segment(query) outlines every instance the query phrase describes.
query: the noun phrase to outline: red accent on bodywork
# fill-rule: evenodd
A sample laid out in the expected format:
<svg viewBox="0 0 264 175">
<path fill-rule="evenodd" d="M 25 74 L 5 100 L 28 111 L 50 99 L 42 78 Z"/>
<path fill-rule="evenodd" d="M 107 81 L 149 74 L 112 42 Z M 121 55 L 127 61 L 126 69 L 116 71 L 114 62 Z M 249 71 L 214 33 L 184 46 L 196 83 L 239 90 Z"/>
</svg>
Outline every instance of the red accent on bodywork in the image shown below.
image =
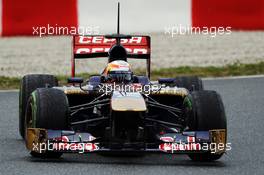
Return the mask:
<svg viewBox="0 0 264 175">
<path fill-rule="evenodd" d="M 163 143 L 159 145 L 159 150 L 169 153 L 177 152 L 182 151 L 198 151 L 202 150 L 202 148 L 200 144 L 201 143 L 188 143 L 184 144 L 172 143 Z"/>
<path fill-rule="evenodd" d="M 75 46 L 74 51 L 75 54 L 84 54 L 95 53 L 108 52 L 111 47 L 111 46 L 106 45 L 98 46 L 90 45 L 88 46 Z M 147 54 L 149 53 L 149 49 L 144 46 L 136 46 L 132 45 L 134 46 L 124 46 L 127 51 L 127 53 L 136 54 Z"/>
<path fill-rule="evenodd" d="M 195 137 L 193 136 L 187 136 L 187 139 L 188 143 L 192 143 L 195 142 Z"/>
<path fill-rule="evenodd" d="M 174 142 L 174 139 L 171 137 L 160 137 L 160 140 L 166 142 Z"/>
<path fill-rule="evenodd" d="M 110 39 L 106 38 L 103 36 L 76 36 L 74 37 L 74 41 L 73 50 L 74 54 L 78 54 L 80 55 L 84 54 L 97 53 L 108 52 L 112 45 L 116 43 L 115 39 Z M 121 43 L 126 49 L 128 53 L 133 54 L 150 54 L 150 43 L 147 38 L 148 37 L 142 36 L 136 36 L 138 37 L 133 37 L 130 39 L 121 39 Z"/>
<path fill-rule="evenodd" d="M 78 45 L 101 45 L 99 46 L 105 45 L 110 46 L 116 43 L 116 40 L 114 39 L 110 39 L 106 38 L 103 36 L 76 36 L 74 40 L 75 43 L 73 44 Z M 147 39 L 148 38 L 139 36 L 137 37 L 133 37 L 129 39 L 121 39 L 120 43 L 125 46 L 127 45 L 131 46 L 132 45 L 141 46 L 141 45 L 145 46 L 149 43 L 147 43 Z"/>
</svg>

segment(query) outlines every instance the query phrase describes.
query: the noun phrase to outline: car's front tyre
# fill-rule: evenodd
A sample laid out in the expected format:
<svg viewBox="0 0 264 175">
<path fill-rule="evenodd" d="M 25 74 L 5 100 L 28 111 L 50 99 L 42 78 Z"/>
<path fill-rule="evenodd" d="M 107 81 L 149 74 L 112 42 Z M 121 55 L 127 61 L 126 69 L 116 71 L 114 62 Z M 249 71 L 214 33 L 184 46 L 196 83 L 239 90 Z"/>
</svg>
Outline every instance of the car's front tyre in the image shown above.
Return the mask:
<svg viewBox="0 0 264 175">
<path fill-rule="evenodd" d="M 226 117 L 224 107 L 222 100 L 220 96 L 217 92 L 213 91 L 209 91 L 207 90 L 205 91 L 194 91 L 185 98 L 184 102 L 187 126 L 188 126 L 190 131 L 206 131 L 216 129 L 227 129 Z M 218 159 L 222 157 L 223 153 L 221 154 L 214 154 L 210 152 L 205 153 L 189 154 L 189 156 L 192 160 L 199 161 L 213 161 Z"/>
<path fill-rule="evenodd" d="M 57 89 L 49 88 L 37 88 L 31 95 L 28 102 L 26 110 L 25 128 L 39 128 L 59 130 L 65 130 L 69 129 L 68 117 L 69 113 L 68 101 L 66 96 L 63 91 Z M 47 151 L 44 153 L 31 152 L 32 157 L 53 158 L 58 158 L 63 154 L 59 152 L 53 152 Z"/>
<path fill-rule="evenodd" d="M 29 75 L 25 75 L 22 79 L 20 83 L 19 98 L 19 132 L 22 138 L 24 138 L 25 134 L 25 130 L 24 126 L 26 107 L 27 103 L 30 96 L 32 92 L 38 88 L 42 88 L 47 86 L 51 87 L 56 86 L 58 86 L 58 82 L 57 78 L 52 75 L 42 74 L 31 74 Z"/>
</svg>

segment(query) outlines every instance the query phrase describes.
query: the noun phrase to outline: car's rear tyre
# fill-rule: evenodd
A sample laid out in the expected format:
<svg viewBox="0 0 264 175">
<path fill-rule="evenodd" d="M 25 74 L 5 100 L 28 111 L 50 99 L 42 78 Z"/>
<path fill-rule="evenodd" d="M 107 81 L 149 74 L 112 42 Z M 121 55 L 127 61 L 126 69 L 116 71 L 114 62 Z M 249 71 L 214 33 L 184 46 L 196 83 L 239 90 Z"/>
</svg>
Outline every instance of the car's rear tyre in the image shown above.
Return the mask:
<svg viewBox="0 0 264 175">
<path fill-rule="evenodd" d="M 203 83 L 201 79 L 199 77 L 195 76 L 182 76 L 180 77 L 176 77 L 175 82 L 176 80 L 176 86 L 181 87 L 183 87 L 189 90 L 190 91 L 198 91 L 203 90 Z"/>
<path fill-rule="evenodd" d="M 69 120 L 68 122 L 69 109 L 67 97 L 63 91 L 57 89 L 49 88 L 37 88 L 31 95 L 29 99 L 26 111 L 25 128 L 31 127 L 36 128 L 41 128 L 59 130 L 65 130 L 69 129 Z M 42 153 L 31 152 L 32 157 L 53 158 L 58 158 L 63 154 L 59 152 L 52 152 L 46 151 L 48 152 Z"/>
<path fill-rule="evenodd" d="M 31 93 L 38 88 L 40 88 L 48 86 L 52 87 L 54 86 L 58 86 L 58 80 L 53 75 L 33 74 L 31 75 L 27 75 L 23 77 L 20 84 L 19 99 L 19 132 L 22 138 L 24 138 L 25 132 L 24 124 L 26 107 L 28 99 Z"/>
<path fill-rule="evenodd" d="M 187 125 L 191 131 L 205 131 L 215 129 L 227 129 L 226 117 L 224 107 L 222 100 L 220 96 L 217 92 L 213 91 L 194 91 L 185 98 L 184 103 L 185 108 L 186 120 Z M 189 154 L 189 156 L 192 160 L 199 161 L 213 161 L 218 159 L 224 154 L 213 154 L 210 152 L 206 152 L 208 153 L 194 154 Z"/>
</svg>

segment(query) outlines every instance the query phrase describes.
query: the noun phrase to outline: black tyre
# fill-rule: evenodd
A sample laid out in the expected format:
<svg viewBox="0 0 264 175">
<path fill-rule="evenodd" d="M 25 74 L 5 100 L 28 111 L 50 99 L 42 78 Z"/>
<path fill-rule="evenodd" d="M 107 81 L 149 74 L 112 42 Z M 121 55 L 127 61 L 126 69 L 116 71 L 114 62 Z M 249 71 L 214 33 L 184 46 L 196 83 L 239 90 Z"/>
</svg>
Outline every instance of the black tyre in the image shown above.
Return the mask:
<svg viewBox="0 0 264 175">
<path fill-rule="evenodd" d="M 217 92 L 213 91 L 195 91 L 186 97 L 184 101 L 187 125 L 191 131 L 203 131 L 215 129 L 227 129 L 226 117 L 224 107 L 222 100 L 220 96 Z M 224 154 L 211 154 L 211 152 L 206 152 L 208 153 L 196 154 L 189 154 L 189 156 L 192 160 L 199 161 L 213 161 L 218 159 Z"/>
<path fill-rule="evenodd" d="M 58 86 L 58 80 L 52 75 L 33 74 L 31 75 L 27 75 L 23 77 L 20 84 L 19 99 L 19 132 L 23 139 L 24 137 L 25 131 L 24 124 L 26 107 L 28 99 L 31 93 L 38 88 L 40 88 L 48 86 L 52 87 L 54 86 Z"/>
<path fill-rule="evenodd" d="M 195 76 L 183 76 L 181 77 L 176 77 L 176 86 L 181 87 L 183 87 L 189 90 L 190 91 L 198 91 L 203 90 L 203 83 L 201 79 L 199 77 Z"/>
<path fill-rule="evenodd" d="M 69 129 L 68 119 L 69 111 L 68 101 L 66 96 L 63 91 L 57 89 L 49 88 L 37 88 L 31 95 L 29 99 L 26 111 L 25 128 L 31 127 L 36 128 L 41 128 L 59 130 L 65 130 Z M 49 152 L 41 153 L 31 152 L 32 157 L 41 157 L 56 158 L 60 157 L 63 153 L 55 152 Z"/>
</svg>

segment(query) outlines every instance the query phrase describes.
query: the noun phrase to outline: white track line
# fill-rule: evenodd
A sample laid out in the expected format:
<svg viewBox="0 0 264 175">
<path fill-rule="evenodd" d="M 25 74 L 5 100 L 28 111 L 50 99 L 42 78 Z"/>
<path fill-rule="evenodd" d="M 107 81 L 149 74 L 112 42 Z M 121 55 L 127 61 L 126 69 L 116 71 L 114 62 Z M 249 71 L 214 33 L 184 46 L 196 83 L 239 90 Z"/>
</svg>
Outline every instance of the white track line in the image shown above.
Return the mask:
<svg viewBox="0 0 264 175">
<path fill-rule="evenodd" d="M 210 81 L 211 80 L 230 80 L 239 79 L 243 79 L 258 78 L 264 78 L 264 75 L 251 75 L 249 76 L 241 76 L 225 77 L 214 77 L 206 78 L 202 78 L 202 80 Z M 20 90 L 16 89 L 12 89 L 10 90 L 0 90 L 0 93 L 13 92 L 17 92 Z"/>
<path fill-rule="evenodd" d="M 11 89 L 9 90 L 0 90 L 0 93 L 15 92 L 18 92 L 20 90 L 16 89 Z"/>
</svg>

